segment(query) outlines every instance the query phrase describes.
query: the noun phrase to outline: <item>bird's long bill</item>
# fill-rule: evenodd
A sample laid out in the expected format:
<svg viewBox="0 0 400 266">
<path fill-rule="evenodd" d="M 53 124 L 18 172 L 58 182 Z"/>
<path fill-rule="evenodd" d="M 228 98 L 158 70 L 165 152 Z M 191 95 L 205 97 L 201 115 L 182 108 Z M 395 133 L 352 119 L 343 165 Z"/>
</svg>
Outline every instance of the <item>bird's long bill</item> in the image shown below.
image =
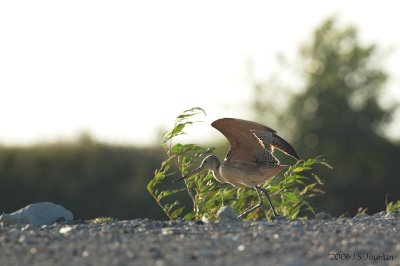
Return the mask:
<svg viewBox="0 0 400 266">
<path fill-rule="evenodd" d="M 172 182 L 177 182 L 181 180 L 185 179 L 198 173 L 202 170 L 202 167 L 199 167 L 195 169 L 182 177 L 175 180 Z"/>
</svg>

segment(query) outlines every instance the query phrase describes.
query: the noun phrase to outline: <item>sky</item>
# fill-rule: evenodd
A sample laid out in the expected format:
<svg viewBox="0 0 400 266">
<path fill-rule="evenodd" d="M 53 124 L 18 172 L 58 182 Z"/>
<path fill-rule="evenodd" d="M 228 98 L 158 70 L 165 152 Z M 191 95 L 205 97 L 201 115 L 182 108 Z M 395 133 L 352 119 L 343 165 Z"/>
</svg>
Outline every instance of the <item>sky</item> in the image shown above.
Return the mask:
<svg viewBox="0 0 400 266">
<path fill-rule="evenodd" d="M 74 1 L 0 1 L 0 145 L 28 145 L 36 142 L 69 139 L 84 131 L 93 135 L 98 140 L 119 144 L 150 145 L 159 142 L 160 132 L 173 124 L 176 116 L 185 109 L 197 106 L 202 107 L 208 113 L 204 123 L 193 128 L 191 136 L 198 138 L 213 138 L 217 133 L 208 124 L 216 119 L 223 117 L 253 118 L 248 108 L 251 101 L 252 91 L 248 68 L 251 61 L 254 79 L 263 80 L 277 71 L 276 54 L 281 53 L 291 60 L 295 58 L 299 45 L 310 40 L 313 30 L 328 16 L 337 15 L 343 25 L 352 24 L 359 29 L 361 40 L 366 44 L 373 42 L 391 51 L 384 65 L 392 77 L 387 86 L 386 99 L 400 99 L 400 38 L 397 32 L 400 19 L 396 1 L 354 1 L 250 1 L 148 1 Z M 389 134 L 400 138 L 400 118 L 389 127 Z"/>
</svg>

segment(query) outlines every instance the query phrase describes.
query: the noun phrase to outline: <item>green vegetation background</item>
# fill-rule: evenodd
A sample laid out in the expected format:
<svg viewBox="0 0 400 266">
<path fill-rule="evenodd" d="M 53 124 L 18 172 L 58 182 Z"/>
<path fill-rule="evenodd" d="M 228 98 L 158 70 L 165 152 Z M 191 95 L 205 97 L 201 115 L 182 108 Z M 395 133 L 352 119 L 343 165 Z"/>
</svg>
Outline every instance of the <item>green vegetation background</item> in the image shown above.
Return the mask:
<svg viewBox="0 0 400 266">
<path fill-rule="evenodd" d="M 123 219 L 142 217 L 165 219 L 146 189 L 146 185 L 163 158 L 161 149 L 155 148 L 141 149 L 133 147 L 109 145 L 96 142 L 85 135 L 78 140 L 73 142 L 46 144 L 29 147 L 0 147 L 0 211 L 8 213 L 32 203 L 43 201 L 50 201 L 62 205 L 73 212 L 75 219 L 87 219 L 102 216 L 108 216 Z"/>
<path fill-rule="evenodd" d="M 334 18 L 330 18 L 321 24 L 307 43 L 301 46 L 298 62 L 287 63 L 282 71 L 290 72 L 294 68 L 298 70 L 299 83 L 296 88 L 290 88 L 273 79 L 266 82 L 253 81 L 254 97 L 251 107 L 255 120 L 276 129 L 291 142 L 301 156 L 305 158 L 323 155 L 334 168 L 331 172 L 320 169 L 319 176 L 323 178 L 325 194 L 313 201 L 316 211 L 325 211 L 335 215 L 346 213 L 353 216 L 359 207 L 368 208 L 367 213 L 374 213 L 385 209 L 385 199 L 392 201 L 400 199 L 400 169 L 397 164 L 400 157 L 400 143 L 387 138 L 383 132 L 398 108 L 398 103 L 381 100 L 388 76 L 383 67 L 381 52 L 376 45 L 360 44 L 356 28 L 338 26 Z M 0 146 L 0 211 L 8 213 L 35 202 L 50 201 L 63 205 L 74 213 L 76 219 L 86 219 L 102 216 L 109 216 L 121 219 L 144 218 L 166 219 L 146 189 L 147 184 L 162 161 L 166 158 L 161 147 L 140 148 L 100 143 L 83 134 L 77 141 L 35 145 L 28 147 L 12 147 Z"/>
</svg>

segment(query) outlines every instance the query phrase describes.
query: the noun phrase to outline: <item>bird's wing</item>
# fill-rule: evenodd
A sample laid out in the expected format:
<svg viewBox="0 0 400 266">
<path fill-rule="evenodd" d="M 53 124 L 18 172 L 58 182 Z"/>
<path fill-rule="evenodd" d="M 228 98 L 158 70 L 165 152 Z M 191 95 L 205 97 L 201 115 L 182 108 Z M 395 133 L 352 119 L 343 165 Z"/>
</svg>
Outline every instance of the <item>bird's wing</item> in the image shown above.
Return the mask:
<svg viewBox="0 0 400 266">
<path fill-rule="evenodd" d="M 299 160 L 300 158 L 296 151 L 295 150 L 290 144 L 273 132 L 268 132 L 257 130 L 252 130 L 254 136 L 258 138 L 262 143 L 265 148 L 272 152 L 274 147 L 286 154 L 295 158 Z"/>
<path fill-rule="evenodd" d="M 274 133 L 274 130 L 258 123 L 240 119 L 230 118 L 224 118 L 214 121 L 211 125 L 217 129 L 228 139 L 231 147 L 226 158 L 232 161 L 235 161 L 239 163 L 256 164 L 261 161 L 265 161 L 268 152 L 258 138 L 256 138 L 252 131 L 257 131 Z"/>
</svg>

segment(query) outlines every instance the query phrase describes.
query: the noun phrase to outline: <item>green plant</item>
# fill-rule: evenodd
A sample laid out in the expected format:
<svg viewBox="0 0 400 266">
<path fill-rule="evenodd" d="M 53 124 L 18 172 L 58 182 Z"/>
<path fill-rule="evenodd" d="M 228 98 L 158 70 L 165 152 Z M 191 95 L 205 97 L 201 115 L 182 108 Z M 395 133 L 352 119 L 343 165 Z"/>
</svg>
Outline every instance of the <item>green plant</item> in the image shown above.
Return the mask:
<svg viewBox="0 0 400 266">
<path fill-rule="evenodd" d="M 155 171 L 154 177 L 148 184 L 147 189 L 164 212 L 167 217 L 172 220 L 181 215 L 185 207 L 180 202 L 176 200 L 172 202 L 165 202 L 166 197 L 170 197 L 179 192 L 186 191 L 192 200 L 193 206 L 193 210 L 185 215 L 186 220 L 194 217 L 199 218 L 199 211 L 202 207 L 204 202 L 203 196 L 212 190 L 212 186 L 207 186 L 203 181 L 210 179 L 204 173 L 198 174 L 196 179 L 183 180 L 187 188 L 168 189 L 162 190 L 159 188 L 167 182 L 170 183 L 172 179 L 168 178 L 174 176 L 178 171 L 181 176 L 188 171 L 186 170 L 200 157 L 211 152 L 214 148 L 204 148 L 195 144 L 187 144 L 173 143 L 173 140 L 178 136 L 186 134 L 184 131 L 185 127 L 196 122 L 189 120 L 192 116 L 203 114 L 205 115 L 205 111 L 200 108 L 193 108 L 185 111 L 177 117 L 173 128 L 165 132 L 162 136 L 162 142 L 164 150 L 168 158 L 162 162 L 160 168 Z"/>
<path fill-rule="evenodd" d="M 399 200 L 395 202 L 389 202 L 388 204 L 387 197 L 385 201 L 386 203 L 386 210 L 387 212 L 391 212 L 400 213 L 400 200 Z"/>
<path fill-rule="evenodd" d="M 221 184 L 214 179 L 212 173 L 208 171 L 204 171 L 184 180 L 185 188 L 170 188 L 172 179 L 176 174 L 183 175 L 195 164 L 199 164 L 199 159 L 211 153 L 215 148 L 205 148 L 195 144 L 188 144 L 174 143 L 175 138 L 184 134 L 185 127 L 194 123 L 191 119 L 195 116 L 206 113 L 200 108 L 193 108 L 185 111 L 177 117 L 174 127 L 163 134 L 162 140 L 167 159 L 163 161 L 160 168 L 155 171 L 154 178 L 149 182 L 147 189 L 168 218 L 172 220 L 182 215 L 185 207 L 177 200 L 169 200 L 177 193 L 186 191 L 192 200 L 192 209 L 183 216 L 184 219 L 194 219 L 198 220 L 204 217 L 210 220 L 214 219 L 217 212 L 221 206 L 229 205 L 235 209 L 238 214 L 250 207 L 258 203 L 257 195 L 253 189 L 238 189 L 226 184 Z M 319 195 L 324 192 L 318 187 L 324 183 L 311 171 L 315 165 L 321 165 L 331 168 L 324 159 L 319 157 L 300 161 L 288 169 L 282 177 L 267 180 L 262 186 L 268 190 L 278 213 L 293 219 L 304 214 L 308 211 L 314 214 L 314 210 L 309 202 L 309 198 Z M 265 216 L 263 209 L 259 208 L 247 215 L 246 219 L 258 219 Z M 266 214 L 267 218 L 272 215 L 271 209 Z"/>
<path fill-rule="evenodd" d="M 369 208 L 365 208 L 359 207 L 355 216 L 358 216 L 365 215 L 368 209 Z"/>
</svg>

